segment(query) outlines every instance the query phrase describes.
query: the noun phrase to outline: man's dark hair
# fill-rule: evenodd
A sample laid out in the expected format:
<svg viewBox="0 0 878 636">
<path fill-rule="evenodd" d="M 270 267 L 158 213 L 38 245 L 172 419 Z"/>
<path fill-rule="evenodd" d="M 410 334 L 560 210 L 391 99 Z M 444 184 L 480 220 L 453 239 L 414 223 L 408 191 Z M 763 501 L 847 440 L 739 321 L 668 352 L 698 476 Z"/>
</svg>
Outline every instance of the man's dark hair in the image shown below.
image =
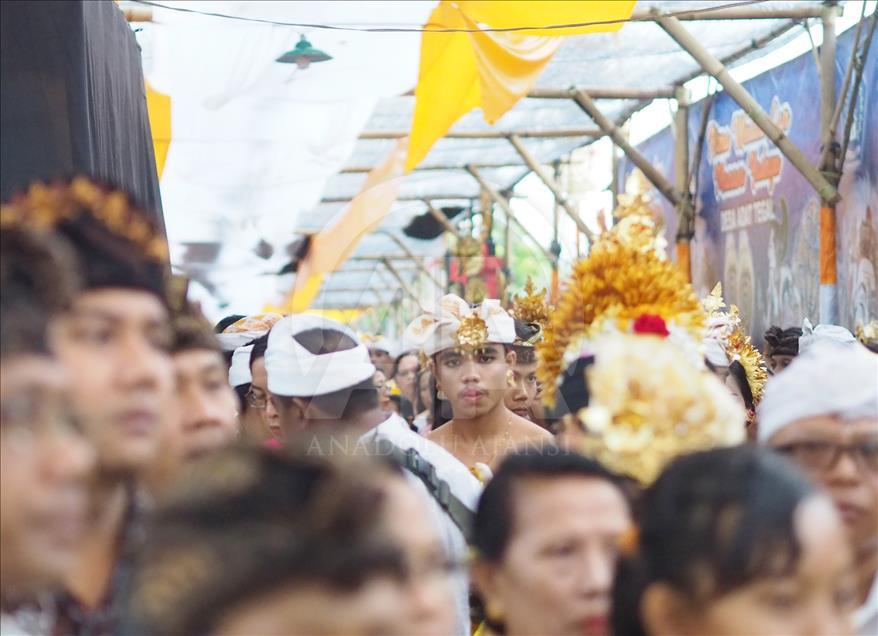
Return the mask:
<svg viewBox="0 0 878 636">
<path fill-rule="evenodd" d="M 802 335 L 802 329 L 798 327 L 791 327 L 783 329 L 778 326 L 773 325 L 764 333 L 765 349 L 765 357 L 769 358 L 774 355 L 782 355 L 797 356 L 799 351 L 799 339 Z"/>
<path fill-rule="evenodd" d="M 252 341 L 253 348 L 250 353 L 249 366 L 251 370 L 254 363 L 260 358 L 264 358 L 267 348 L 269 334 L 267 333 Z"/>
<path fill-rule="evenodd" d="M 646 636 L 641 619 L 641 605 L 644 592 L 650 585 L 660 582 L 669 585 L 691 603 L 701 605 L 761 578 L 783 575 L 795 569 L 800 553 L 795 527 L 795 514 L 801 503 L 815 493 L 814 487 L 791 465 L 767 450 L 749 446 L 740 446 L 696 453 L 674 460 L 643 496 L 638 546 L 632 554 L 623 556 L 618 563 L 614 584 L 612 608 L 612 632 L 617 636 Z"/>
<path fill-rule="evenodd" d="M 72 252 L 59 237 L 18 227 L 3 227 L 0 232 L 0 313 L 0 357 L 26 353 L 45 353 L 49 351 L 47 333 L 48 326 L 52 317 L 69 307 L 78 287 L 76 259 Z"/>
<path fill-rule="evenodd" d="M 179 353 L 190 350 L 209 350 L 221 355 L 223 351 L 221 345 L 209 323 L 200 311 L 194 306 L 187 303 L 184 308 L 171 318 L 174 337 L 172 353 Z"/>
<path fill-rule="evenodd" d="M 474 523 L 473 536 L 473 545 L 478 551 L 480 557 L 491 562 L 502 561 L 514 531 L 516 485 L 524 480 L 532 478 L 583 477 L 604 480 L 619 488 L 621 495 L 626 496 L 623 479 L 594 460 L 556 446 L 548 445 L 537 448 L 530 447 L 512 453 L 503 460 L 490 482 L 486 486 L 479 501 Z"/>
<path fill-rule="evenodd" d="M 413 422 L 415 415 L 413 406 L 410 400 L 402 395 L 391 395 L 390 400 L 396 404 L 399 410 L 399 415 L 410 424 Z"/>
<path fill-rule="evenodd" d="M 145 534 L 147 538 L 136 556 L 129 613 L 132 624 L 126 633 L 161 634 L 209 634 L 235 607 L 276 590 L 303 584 L 316 584 L 351 593 L 376 576 L 402 577 L 406 574 L 402 555 L 388 539 L 381 523 L 384 497 L 376 467 L 362 458 L 356 465 L 342 466 L 315 456 L 269 452 L 264 449 L 244 447 L 224 450 L 192 466 L 186 480 L 157 507 Z"/>
</svg>

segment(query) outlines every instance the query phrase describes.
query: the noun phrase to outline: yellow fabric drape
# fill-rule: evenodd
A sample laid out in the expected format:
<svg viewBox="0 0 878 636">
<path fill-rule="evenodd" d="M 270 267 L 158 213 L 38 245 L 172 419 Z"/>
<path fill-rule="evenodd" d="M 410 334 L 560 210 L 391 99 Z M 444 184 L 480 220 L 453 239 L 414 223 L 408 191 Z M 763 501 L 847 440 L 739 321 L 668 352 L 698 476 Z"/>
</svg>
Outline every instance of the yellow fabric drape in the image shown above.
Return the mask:
<svg viewBox="0 0 878 636">
<path fill-rule="evenodd" d="M 601 1 L 586 0 L 526 2 L 503 0 L 443 0 L 430 16 L 425 29 L 478 29 L 481 24 L 496 28 L 598 22 L 603 24 L 561 29 L 540 29 L 525 32 L 423 33 L 421 43 L 421 54 L 414 116 L 405 168 L 407 172 L 413 169 L 425 158 L 433 144 L 444 135 L 459 118 L 474 108 L 481 107 L 486 122 L 493 124 L 528 92 L 561 43 L 560 36 L 618 30 L 633 11 L 635 0 Z"/>
<path fill-rule="evenodd" d="M 156 162 L 157 176 L 161 179 L 172 135 L 171 120 L 171 97 L 152 88 L 150 84 L 146 81 L 146 100 Z"/>
<path fill-rule="evenodd" d="M 407 138 L 398 141 L 384 161 L 370 172 L 363 187 L 343 212 L 331 225 L 314 236 L 307 255 L 299 265 L 293 294 L 286 304 L 285 310 L 289 312 L 300 312 L 308 309 L 319 291 L 325 276 L 334 271 L 350 256 L 363 236 L 374 230 L 383 220 L 389 212 L 398 195 L 407 147 Z"/>
</svg>

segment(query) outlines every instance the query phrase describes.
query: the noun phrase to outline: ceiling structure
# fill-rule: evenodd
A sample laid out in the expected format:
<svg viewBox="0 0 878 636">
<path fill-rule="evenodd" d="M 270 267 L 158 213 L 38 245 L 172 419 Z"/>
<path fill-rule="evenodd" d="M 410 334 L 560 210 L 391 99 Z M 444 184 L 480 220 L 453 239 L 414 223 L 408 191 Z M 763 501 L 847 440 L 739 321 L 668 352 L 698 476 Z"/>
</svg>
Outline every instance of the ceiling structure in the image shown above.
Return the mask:
<svg viewBox="0 0 878 636">
<path fill-rule="evenodd" d="M 300 125 L 336 136 L 330 148 L 284 119 L 285 139 L 303 146 L 265 154 L 274 162 L 287 162 L 287 166 L 269 165 L 254 154 L 245 163 L 249 180 L 238 184 L 234 199 L 217 203 L 215 219 L 210 208 L 200 210 L 203 227 L 230 222 L 235 231 L 178 231 L 178 219 L 190 213 L 185 204 L 193 202 L 193 191 L 174 175 L 173 145 L 187 147 L 187 140 L 174 131 L 166 171 L 162 178 L 163 200 L 175 266 L 201 282 L 220 302 L 221 308 L 245 313 L 259 310 L 257 294 L 277 296 L 292 285 L 292 276 L 274 276 L 288 259 L 283 248 L 301 235 L 324 228 L 360 189 L 370 168 L 381 162 L 398 138 L 410 129 L 414 105 L 413 89 L 417 62 L 417 39 L 379 33 L 344 33 L 345 40 L 327 41 L 338 32 L 315 31 L 307 34 L 314 44 L 332 55 L 352 42 L 370 50 L 367 65 L 348 64 L 350 73 L 367 74 L 351 87 L 335 84 L 328 99 L 320 75 L 335 62 L 318 64 L 300 75 L 281 88 L 311 110 Z M 703 73 L 697 62 L 648 17 L 651 8 L 679 12 L 680 2 L 640 2 L 635 9 L 634 18 L 616 33 L 567 36 L 530 94 L 490 127 L 476 110 L 463 117 L 445 138 L 437 142 L 421 165 L 402 180 L 399 199 L 379 230 L 363 239 L 350 260 L 328 278 L 314 305 L 320 308 L 352 308 L 390 301 L 424 272 L 422 267 L 406 258 L 409 252 L 428 263 L 445 253 L 445 239 L 416 240 L 401 233 L 413 217 L 428 212 L 428 204 L 468 206 L 480 196 L 481 186 L 466 167 L 471 166 L 498 191 L 508 192 L 532 170 L 508 137 L 513 134 L 536 163 L 549 164 L 604 135 L 595 123 L 571 97 L 570 88 L 585 89 L 617 127 L 656 98 L 672 97 L 675 88 Z M 734 3 L 718 1 L 685 2 L 689 15 L 677 15 L 684 25 L 713 55 L 732 67 L 779 47 L 801 33 L 802 16 L 819 14 L 821 2 Z M 235 29 L 238 39 L 230 49 L 247 46 L 248 38 L 266 37 L 266 30 L 215 17 L 182 15 L 156 7 L 149 53 L 161 56 L 160 48 L 173 49 L 170 24 L 177 39 L 194 29 Z M 268 211 L 243 233 L 235 223 L 236 205 L 254 201 L 246 186 L 260 189 L 260 170 L 289 175 L 289 182 L 273 192 L 297 208 L 277 223 Z M 253 153 L 272 145 L 271 127 L 247 121 L 246 108 L 259 107 L 258 101 L 283 99 L 269 81 L 284 83 L 277 68 L 269 68 L 253 83 L 258 89 L 236 116 L 246 134 L 251 126 L 264 126 L 266 134 L 235 150 Z M 316 3 L 271 3 L 222 4 L 222 13 L 264 17 L 279 18 L 320 20 L 308 12 Z M 306 155 L 307 190 L 297 190 L 295 174 L 303 164 L 295 151 L 331 154 L 329 161 Z M 273 51 L 298 38 L 297 30 L 273 25 L 268 32 L 276 40 Z M 361 10 L 347 19 L 362 25 L 380 24 L 381 10 Z M 166 82 L 173 103 L 186 103 L 186 84 Z M 706 8 L 737 6 L 721 9 L 727 17 L 765 15 L 762 19 L 715 19 Z M 412 3 L 407 19 L 419 24 L 417 18 L 435 4 Z M 186 167 L 191 174 L 204 160 L 204 149 L 190 154 Z M 314 111 L 337 109 L 314 129 Z M 364 78 L 380 86 L 363 96 Z M 154 74 L 157 85 L 168 72 L 167 63 Z M 233 286 L 246 284 L 251 293 L 240 296 Z M 200 93 L 198 107 L 203 110 L 208 94 Z M 394 271 L 389 270 L 380 259 L 390 256 Z M 213 157 L 208 164 L 222 176 Z M 189 47 L 187 55 L 198 55 L 198 48 Z M 223 152 L 221 144 L 208 151 Z M 147 79 L 154 80 L 147 63 Z M 404 69 L 394 75 L 392 66 Z"/>
</svg>

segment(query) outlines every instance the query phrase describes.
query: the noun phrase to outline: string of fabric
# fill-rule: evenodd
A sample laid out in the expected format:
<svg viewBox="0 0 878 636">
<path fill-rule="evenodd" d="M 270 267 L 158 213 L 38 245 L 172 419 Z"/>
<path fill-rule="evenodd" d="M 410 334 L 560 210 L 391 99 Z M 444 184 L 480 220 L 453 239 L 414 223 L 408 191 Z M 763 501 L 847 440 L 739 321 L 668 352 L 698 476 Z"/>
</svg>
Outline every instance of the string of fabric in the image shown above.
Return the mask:
<svg viewBox="0 0 878 636">
<path fill-rule="evenodd" d="M 373 33 L 444 33 L 503 32 L 515 32 L 537 30 L 557 30 L 633 22 L 652 22 L 652 16 L 634 17 L 625 19 L 605 20 L 550 25 L 495 28 L 449 28 L 361 27 L 312 23 L 287 22 L 242 16 L 171 6 L 150 0 L 130 0 L 142 5 L 184 13 L 239 21 L 305 29 L 316 29 Z M 694 15 L 739 7 L 765 3 L 767 0 L 743 0 L 716 6 L 683 10 L 662 14 L 671 17 L 682 15 Z"/>
</svg>

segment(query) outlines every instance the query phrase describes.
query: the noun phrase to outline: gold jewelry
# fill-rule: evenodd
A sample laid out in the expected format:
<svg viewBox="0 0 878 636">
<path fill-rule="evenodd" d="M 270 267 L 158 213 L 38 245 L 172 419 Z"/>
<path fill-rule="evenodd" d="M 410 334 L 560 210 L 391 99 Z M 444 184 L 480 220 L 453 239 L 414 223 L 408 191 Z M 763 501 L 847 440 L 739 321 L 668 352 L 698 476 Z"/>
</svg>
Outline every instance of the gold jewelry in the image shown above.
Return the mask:
<svg viewBox="0 0 878 636">
<path fill-rule="evenodd" d="M 515 374 L 512 369 L 508 369 L 506 375 L 506 382 L 508 387 L 511 388 L 515 386 Z"/>
<path fill-rule="evenodd" d="M 442 389 L 437 387 L 437 398 L 441 400 L 447 400 L 447 398 Z"/>
<path fill-rule="evenodd" d="M 466 349 L 474 350 L 484 346 L 488 341 L 489 333 L 487 323 L 478 314 L 472 314 L 462 319 L 455 335 L 456 344 L 460 347 Z"/>
</svg>

